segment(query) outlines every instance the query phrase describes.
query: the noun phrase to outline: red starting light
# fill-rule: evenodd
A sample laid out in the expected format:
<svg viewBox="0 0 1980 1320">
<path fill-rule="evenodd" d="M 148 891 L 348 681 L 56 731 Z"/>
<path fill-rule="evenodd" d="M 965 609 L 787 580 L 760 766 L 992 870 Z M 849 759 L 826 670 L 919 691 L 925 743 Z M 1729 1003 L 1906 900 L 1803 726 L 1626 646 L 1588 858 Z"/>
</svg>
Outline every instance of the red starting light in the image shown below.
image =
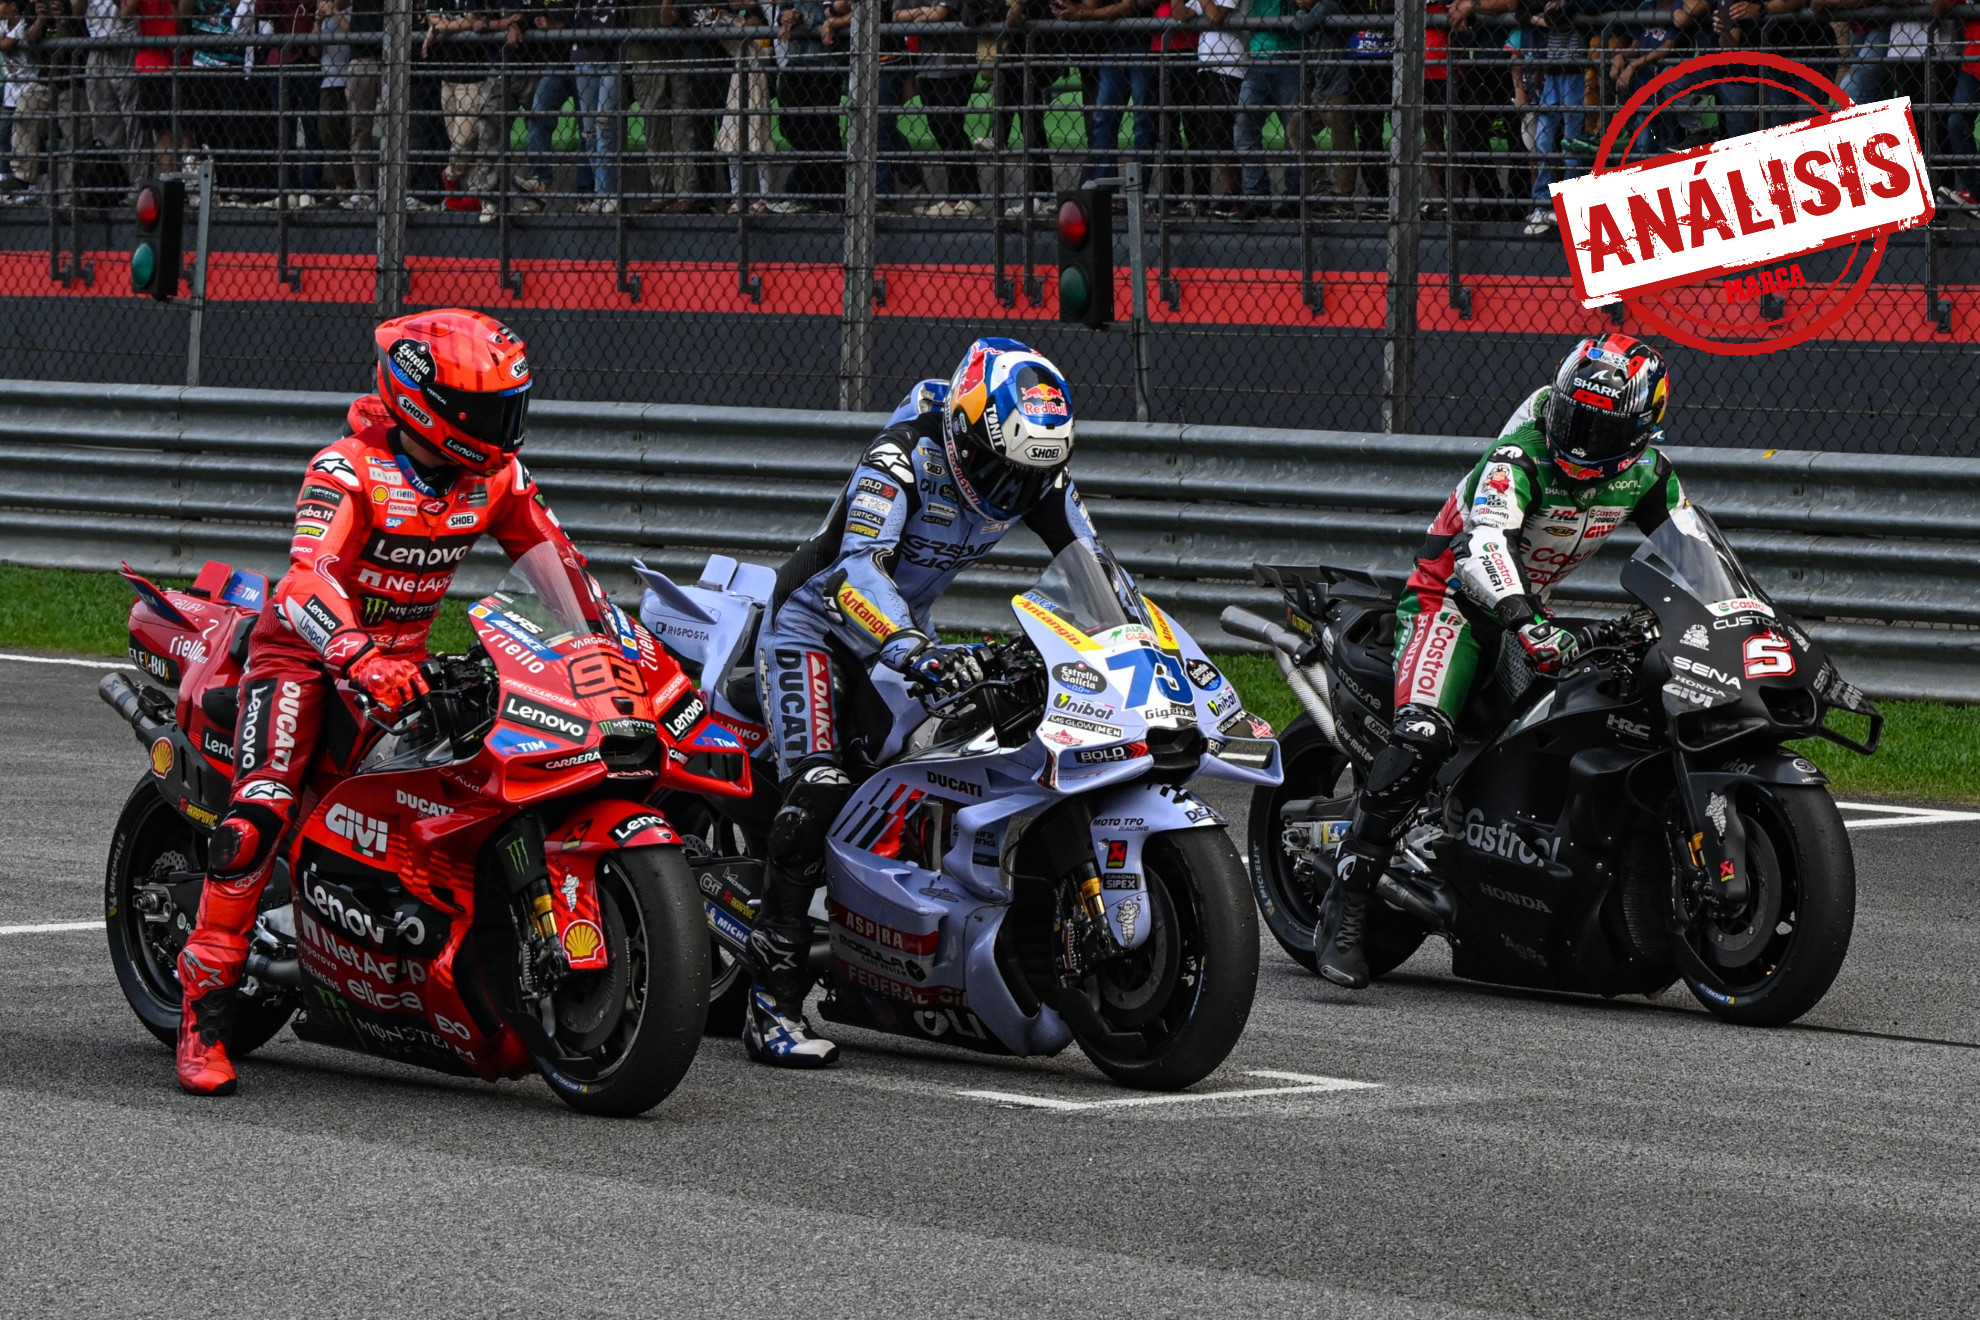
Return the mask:
<svg viewBox="0 0 1980 1320">
<path fill-rule="evenodd" d="M 1084 208 L 1076 201 L 1066 200 L 1059 207 L 1057 222 L 1057 235 L 1061 246 L 1076 249 L 1084 245 L 1089 231 L 1088 217 Z"/>
<path fill-rule="evenodd" d="M 158 195 L 154 189 L 147 187 L 141 190 L 137 196 L 135 209 L 137 222 L 143 228 L 148 230 L 157 224 L 160 212 L 160 205 Z"/>
</svg>

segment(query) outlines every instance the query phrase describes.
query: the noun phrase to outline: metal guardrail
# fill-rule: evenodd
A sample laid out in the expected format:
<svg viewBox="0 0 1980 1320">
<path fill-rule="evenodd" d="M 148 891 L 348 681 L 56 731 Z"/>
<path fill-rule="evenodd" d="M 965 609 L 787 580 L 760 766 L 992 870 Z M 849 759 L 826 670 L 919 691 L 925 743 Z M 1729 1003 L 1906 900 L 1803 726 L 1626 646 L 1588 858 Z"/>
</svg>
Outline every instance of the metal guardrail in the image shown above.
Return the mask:
<svg viewBox="0 0 1980 1320">
<path fill-rule="evenodd" d="M 0 559 L 36 566 L 108 569 L 124 558 L 145 572 L 191 574 L 209 556 L 275 575 L 282 570 L 302 460 L 340 434 L 349 395 L 0 381 Z M 1483 439 L 1122 423 L 1083 423 L 1074 470 L 1099 530 L 1149 590 L 1213 648 L 1243 646 L 1219 633 L 1214 617 L 1228 603 L 1272 609 L 1272 597 L 1249 581 L 1252 562 L 1338 563 L 1401 577 L 1434 511 L 1487 444 Z M 1716 515 L 1756 576 L 1835 653 L 1849 676 L 1874 695 L 1980 702 L 1980 461 L 1803 452 L 1671 448 L 1689 493 Z M 610 590 L 632 592 L 631 558 L 692 577 L 711 550 L 774 564 L 819 525 L 858 452 L 885 420 L 881 415 L 543 401 L 533 406 L 526 461 Z M 937 616 L 945 627 L 1008 630 L 1008 599 L 1046 560 L 1040 543 L 1020 527 L 985 565 L 963 576 Z M 1629 529 L 1570 582 L 1574 600 L 1621 602 L 1615 573 L 1639 538 Z M 460 594 L 480 594 L 504 571 L 492 541 L 477 548 L 456 584 Z"/>
</svg>

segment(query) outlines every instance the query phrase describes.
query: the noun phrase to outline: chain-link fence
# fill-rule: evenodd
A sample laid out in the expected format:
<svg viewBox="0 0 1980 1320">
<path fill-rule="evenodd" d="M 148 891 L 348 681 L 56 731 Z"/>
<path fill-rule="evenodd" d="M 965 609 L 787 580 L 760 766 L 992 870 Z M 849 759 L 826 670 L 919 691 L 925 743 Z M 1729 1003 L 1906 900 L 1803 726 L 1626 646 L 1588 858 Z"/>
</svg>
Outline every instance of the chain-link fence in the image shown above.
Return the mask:
<svg viewBox="0 0 1980 1320">
<path fill-rule="evenodd" d="M 355 390 L 367 379 L 370 323 L 403 309 L 459 303 L 490 309 L 527 336 L 541 389 L 551 397 L 833 408 L 882 406 L 918 377 L 944 372 L 973 334 L 1017 335 L 1062 361 L 1086 416 L 1456 434 L 1490 433 L 1580 335 L 1636 326 L 1631 315 L 1577 304 L 1545 201 L 1548 182 L 1584 170 L 1624 99 L 1662 68 L 1704 51 L 1773 51 L 1802 60 L 1860 101 L 1909 95 L 1941 199 L 1933 225 L 1893 239 L 1875 283 L 1855 311 L 1816 342 L 1759 357 L 1730 357 L 1667 345 L 1675 367 L 1673 442 L 1973 455 L 1974 436 L 1980 18 L 1775 0 L 1659 0 L 1626 14 L 1499 0 L 1391 8 L 1373 0 L 890 0 L 532 0 L 513 11 L 471 0 L 418 10 L 404 0 L 0 0 L 10 170 L 0 181 L 0 376 Z M 213 175 L 205 296 L 162 307 L 129 294 L 130 195 L 144 177 L 207 166 Z M 1130 172 L 1142 191 L 1116 198 L 1117 325 L 1101 332 L 1057 320 L 1056 193 Z M 1666 111 L 1621 133 L 1637 156 L 1761 128 L 1829 105 L 1821 93 L 1750 70 L 1749 80 L 1677 87 Z M 1807 294 L 1785 290 L 1728 306 L 1760 335 Z M 1130 315 L 1137 229 L 1146 314 Z"/>
</svg>

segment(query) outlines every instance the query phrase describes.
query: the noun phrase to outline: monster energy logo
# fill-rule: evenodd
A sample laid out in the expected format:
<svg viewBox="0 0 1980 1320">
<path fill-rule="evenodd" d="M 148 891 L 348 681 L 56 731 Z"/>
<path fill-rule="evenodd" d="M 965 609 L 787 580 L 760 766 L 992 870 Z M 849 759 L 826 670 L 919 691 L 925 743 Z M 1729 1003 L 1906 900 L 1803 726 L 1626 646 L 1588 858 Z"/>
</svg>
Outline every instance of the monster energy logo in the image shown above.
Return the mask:
<svg viewBox="0 0 1980 1320">
<path fill-rule="evenodd" d="M 526 877 L 528 873 L 528 849 L 525 841 L 522 837 L 511 838 L 506 847 L 511 868 L 517 877 Z"/>
</svg>

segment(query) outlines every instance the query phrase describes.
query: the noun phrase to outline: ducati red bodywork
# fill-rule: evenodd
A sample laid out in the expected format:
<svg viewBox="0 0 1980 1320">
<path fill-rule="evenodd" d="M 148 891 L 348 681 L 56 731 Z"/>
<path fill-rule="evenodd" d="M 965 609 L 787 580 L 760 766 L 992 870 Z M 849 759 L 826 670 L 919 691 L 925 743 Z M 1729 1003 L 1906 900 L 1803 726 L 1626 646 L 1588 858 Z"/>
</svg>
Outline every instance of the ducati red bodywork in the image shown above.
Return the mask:
<svg viewBox="0 0 1980 1320">
<path fill-rule="evenodd" d="M 462 759 L 398 752 L 344 693 L 342 737 L 335 706 L 309 773 L 295 831 L 282 848 L 291 887 L 303 990 L 295 1031 L 306 1038 L 487 1079 L 531 1071 L 531 1045 L 490 987 L 489 970 L 474 954 L 477 894 L 495 893 L 484 848 L 525 810 L 542 822 L 557 936 L 573 972 L 604 968 L 611 958 L 598 897 L 597 866 L 613 850 L 680 843 L 666 818 L 642 800 L 665 788 L 746 797 L 752 787 L 745 746 L 709 714 L 708 704 L 643 625 L 607 605 L 603 633 L 549 635 L 490 596 L 470 609 L 471 622 L 494 670 L 492 721 Z M 177 729 L 152 745 L 152 770 L 167 796 L 196 824 L 210 827 L 224 808 L 232 768 L 236 690 L 246 658 L 246 636 L 267 596 L 266 580 L 210 562 L 190 590 L 161 590 L 125 568 L 138 597 L 130 616 L 132 659 L 153 678 L 178 685 Z"/>
</svg>

